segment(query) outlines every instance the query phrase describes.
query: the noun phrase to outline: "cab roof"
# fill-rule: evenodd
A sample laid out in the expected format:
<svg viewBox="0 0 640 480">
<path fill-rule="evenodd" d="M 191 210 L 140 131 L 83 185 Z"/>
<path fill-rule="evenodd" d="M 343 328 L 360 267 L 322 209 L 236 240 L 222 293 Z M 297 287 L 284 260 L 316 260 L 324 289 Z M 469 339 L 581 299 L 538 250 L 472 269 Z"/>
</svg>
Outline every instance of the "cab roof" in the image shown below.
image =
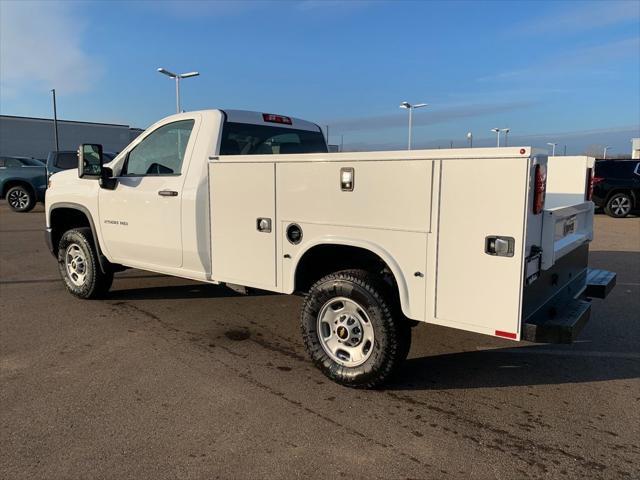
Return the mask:
<svg viewBox="0 0 640 480">
<path fill-rule="evenodd" d="M 219 109 L 225 116 L 228 122 L 251 124 L 271 126 L 277 126 L 283 128 L 321 132 L 321 128 L 316 124 L 299 118 L 266 112 L 260 112 L 243 110 L 225 109 Z"/>
</svg>

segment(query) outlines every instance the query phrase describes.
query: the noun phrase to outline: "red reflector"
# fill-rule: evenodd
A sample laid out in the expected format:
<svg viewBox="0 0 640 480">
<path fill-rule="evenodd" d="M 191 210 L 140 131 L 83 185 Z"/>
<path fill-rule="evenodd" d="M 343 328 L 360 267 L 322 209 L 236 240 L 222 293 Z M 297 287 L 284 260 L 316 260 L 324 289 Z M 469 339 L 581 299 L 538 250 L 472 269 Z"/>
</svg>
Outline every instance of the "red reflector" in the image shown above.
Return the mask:
<svg viewBox="0 0 640 480">
<path fill-rule="evenodd" d="M 545 201 L 546 187 L 546 166 L 539 164 L 535 165 L 535 181 L 534 190 L 533 213 L 536 214 L 540 214 L 543 210 Z"/>
<path fill-rule="evenodd" d="M 593 195 L 594 183 L 593 168 L 588 168 L 587 171 L 587 182 L 586 187 L 585 198 L 588 202 L 589 201 L 591 200 Z"/>
<path fill-rule="evenodd" d="M 525 154 L 526 150 L 523 148 L 521 149 L 520 149 L 519 153 L 521 154 Z"/>
<path fill-rule="evenodd" d="M 514 333 L 496 330 L 495 333 L 496 336 L 512 339 L 516 339 L 518 334 Z"/>
<path fill-rule="evenodd" d="M 262 116 L 264 121 L 267 122 L 283 124 L 292 125 L 292 121 L 291 118 L 284 116 L 264 113 Z"/>
</svg>

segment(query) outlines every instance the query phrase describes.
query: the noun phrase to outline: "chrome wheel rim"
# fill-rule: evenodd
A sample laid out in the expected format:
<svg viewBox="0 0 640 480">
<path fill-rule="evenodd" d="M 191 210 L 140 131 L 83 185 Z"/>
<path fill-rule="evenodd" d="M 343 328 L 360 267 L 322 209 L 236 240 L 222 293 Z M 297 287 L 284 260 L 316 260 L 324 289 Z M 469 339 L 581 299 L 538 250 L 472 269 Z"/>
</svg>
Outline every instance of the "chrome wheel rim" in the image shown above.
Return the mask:
<svg viewBox="0 0 640 480">
<path fill-rule="evenodd" d="M 326 354 L 333 360 L 341 365 L 348 367 L 357 367 L 368 360 L 372 353 L 375 339 L 373 326 L 364 308 L 356 302 L 346 297 L 335 297 L 324 304 L 319 313 L 317 323 L 317 329 L 319 341 Z"/>
<path fill-rule="evenodd" d="M 22 209 L 26 208 L 29 202 L 29 196 L 26 191 L 19 189 L 11 191 L 8 197 L 8 202 L 13 208 L 18 209 Z"/>
<path fill-rule="evenodd" d="M 84 253 L 78 244 L 75 243 L 68 246 L 65 253 L 65 267 L 69 278 L 72 283 L 77 286 L 81 286 L 85 283 L 87 272 L 87 262 Z"/>
<path fill-rule="evenodd" d="M 631 203 L 629 198 L 625 197 L 618 197 L 613 199 L 611 203 L 611 210 L 617 215 L 625 215 L 630 212 Z"/>
</svg>

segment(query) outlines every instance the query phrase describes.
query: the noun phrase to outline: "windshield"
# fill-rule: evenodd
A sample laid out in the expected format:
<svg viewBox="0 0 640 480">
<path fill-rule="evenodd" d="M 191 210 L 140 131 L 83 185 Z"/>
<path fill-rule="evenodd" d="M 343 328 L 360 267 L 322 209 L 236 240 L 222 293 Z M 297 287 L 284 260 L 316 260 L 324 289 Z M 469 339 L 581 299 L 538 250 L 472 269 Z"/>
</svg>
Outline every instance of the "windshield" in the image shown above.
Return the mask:
<svg viewBox="0 0 640 480">
<path fill-rule="evenodd" d="M 24 158 L 26 159 L 21 159 L 24 165 L 29 166 L 35 166 L 42 167 L 44 166 L 44 162 L 40 160 L 36 159 L 28 159 Z"/>
<path fill-rule="evenodd" d="M 327 148 L 324 137 L 320 131 L 312 131 L 270 126 L 229 122 L 225 122 L 223 129 L 220 151 L 221 155 L 283 154 L 318 153 L 327 153 Z"/>
</svg>

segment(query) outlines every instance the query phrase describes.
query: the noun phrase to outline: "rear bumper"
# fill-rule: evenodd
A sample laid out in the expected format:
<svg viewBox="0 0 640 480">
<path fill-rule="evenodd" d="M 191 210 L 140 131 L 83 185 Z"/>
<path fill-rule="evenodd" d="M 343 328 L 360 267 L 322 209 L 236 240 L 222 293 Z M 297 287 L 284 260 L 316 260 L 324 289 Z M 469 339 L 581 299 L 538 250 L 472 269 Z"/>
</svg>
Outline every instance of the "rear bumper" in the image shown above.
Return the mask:
<svg viewBox="0 0 640 480">
<path fill-rule="evenodd" d="M 533 342 L 544 343 L 571 343 L 576 340 L 579 334 L 590 318 L 591 308 L 591 298 L 605 298 L 615 286 L 616 280 L 616 273 L 603 270 L 588 269 L 585 273 L 581 275 L 559 292 L 526 320 L 523 326 L 522 339 Z M 584 286 L 579 295 L 573 298 L 567 298 L 582 282 Z"/>
</svg>

